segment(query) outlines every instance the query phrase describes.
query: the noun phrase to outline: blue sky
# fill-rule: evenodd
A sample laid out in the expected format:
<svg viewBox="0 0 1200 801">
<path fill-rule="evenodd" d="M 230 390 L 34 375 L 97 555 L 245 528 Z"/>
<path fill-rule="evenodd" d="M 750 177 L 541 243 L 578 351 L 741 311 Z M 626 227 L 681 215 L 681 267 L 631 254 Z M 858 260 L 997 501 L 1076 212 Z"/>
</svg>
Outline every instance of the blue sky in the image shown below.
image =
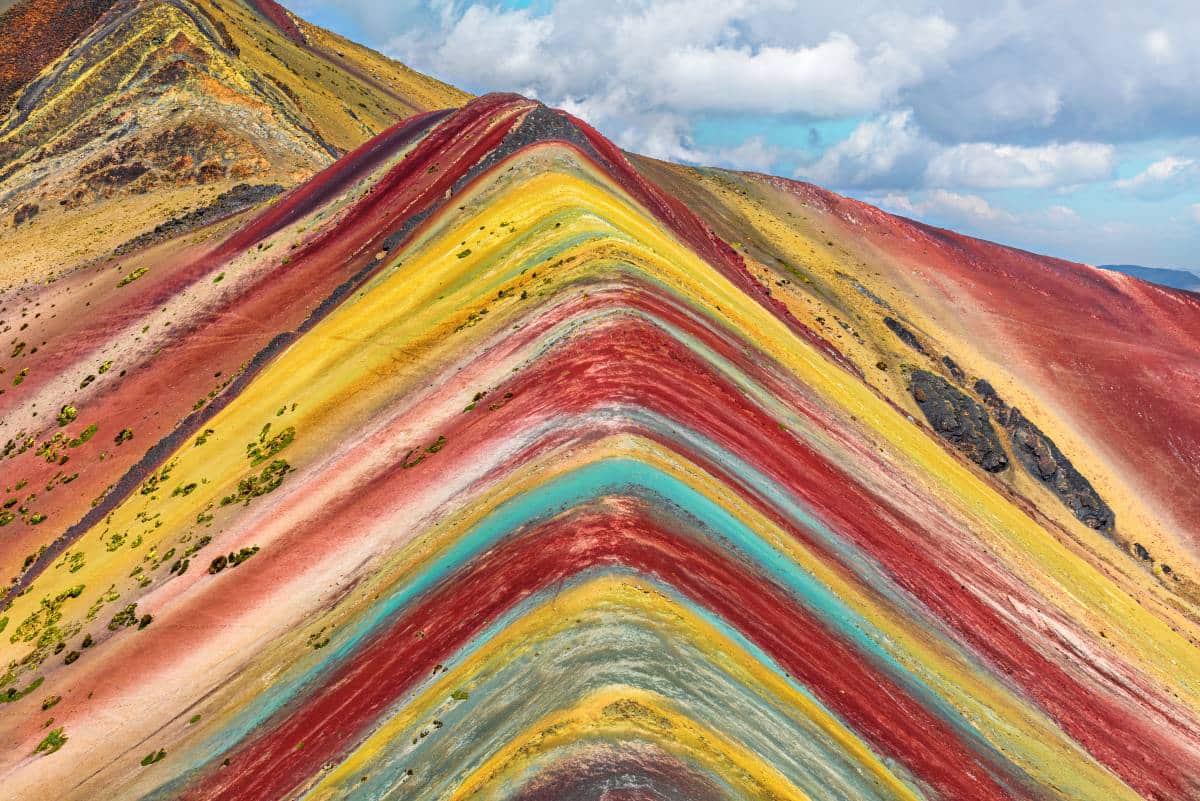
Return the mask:
<svg viewBox="0 0 1200 801">
<path fill-rule="evenodd" d="M 292 11 L 472 92 L 517 91 L 579 114 L 627 149 L 671 160 L 760 171 L 808 180 L 912 217 L 1039 252 L 1085 261 L 1200 269 L 1200 47 L 1200 18 L 1193 0 L 1043 0 L 838 0 L 834 2 L 783 0 L 526 0 L 467 2 L 460 0 L 284 0 Z"/>
</svg>

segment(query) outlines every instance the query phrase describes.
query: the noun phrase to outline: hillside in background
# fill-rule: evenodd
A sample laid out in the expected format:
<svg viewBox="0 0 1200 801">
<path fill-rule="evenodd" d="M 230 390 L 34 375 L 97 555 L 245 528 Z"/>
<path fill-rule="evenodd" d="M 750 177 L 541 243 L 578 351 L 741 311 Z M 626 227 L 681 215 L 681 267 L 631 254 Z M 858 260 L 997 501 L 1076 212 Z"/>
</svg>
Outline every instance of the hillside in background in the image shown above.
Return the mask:
<svg viewBox="0 0 1200 801">
<path fill-rule="evenodd" d="M 878 799 L 1127 801 L 1200 798 L 1200 296 L 918 224 L 808 184 L 762 175 L 686 167 L 624 153 L 583 121 L 514 94 L 472 98 L 311 26 L 267 2 L 116 2 L 22 87 L 0 129 L 6 210 L 37 205 L 0 238 L 9 288 L 0 293 L 0 578 L 0 786 L 11 799 Z"/>
<path fill-rule="evenodd" d="M 1125 265 L 1100 265 L 1100 268 L 1133 276 L 1140 279 L 1168 287 L 1187 290 L 1200 293 L 1200 276 L 1193 271 L 1161 268 L 1153 268 L 1136 265 L 1123 264 Z"/>
<path fill-rule="evenodd" d="M 151 236 L 163 222 L 218 218 L 304 180 L 388 126 L 419 111 L 462 103 L 467 95 L 295 18 L 271 0 L 222 3 L 204 0 L 27 0 L 11 7 L 0 21 L 0 111 L 11 105 L 0 124 L 0 282 L 47 278 L 111 255 L 135 236 Z"/>
</svg>

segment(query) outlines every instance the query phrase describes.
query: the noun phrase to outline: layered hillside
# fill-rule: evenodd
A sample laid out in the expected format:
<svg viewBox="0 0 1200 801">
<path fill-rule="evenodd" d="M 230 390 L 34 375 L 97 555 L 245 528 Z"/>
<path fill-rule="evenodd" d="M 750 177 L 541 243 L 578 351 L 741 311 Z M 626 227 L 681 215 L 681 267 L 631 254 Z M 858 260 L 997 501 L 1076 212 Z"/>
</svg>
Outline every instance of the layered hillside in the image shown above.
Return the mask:
<svg viewBox="0 0 1200 801">
<path fill-rule="evenodd" d="M 467 95 L 295 18 L 271 0 L 23 0 L 0 15 L 0 115 L 0 178 L 0 282 L 41 281 L 160 237 L 163 223 L 176 230 L 230 215 L 297 184 L 390 125 L 417 112 L 462 104 Z"/>
<path fill-rule="evenodd" d="M 631 160 L 582 122 L 517 96 L 483 96 L 459 110 L 418 114 L 386 131 L 219 236 L 175 239 L 2 298 L 4 491 L 0 563 L 12 580 L 1 617 L 0 782 L 13 799 L 511 798 L 1192 799 L 1200 792 L 1200 661 L 1197 657 L 1197 455 L 1200 451 L 1200 302 L 1196 296 L 930 229 L 797 182 Z"/>
</svg>

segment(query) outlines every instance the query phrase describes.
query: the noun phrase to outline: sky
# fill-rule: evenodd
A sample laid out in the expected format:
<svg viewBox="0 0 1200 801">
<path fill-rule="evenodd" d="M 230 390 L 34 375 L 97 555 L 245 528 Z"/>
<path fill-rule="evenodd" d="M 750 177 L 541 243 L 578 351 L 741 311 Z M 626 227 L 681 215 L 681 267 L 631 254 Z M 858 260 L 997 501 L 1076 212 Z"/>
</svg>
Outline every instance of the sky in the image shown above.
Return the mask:
<svg viewBox="0 0 1200 801">
<path fill-rule="evenodd" d="M 283 0 L 291 11 L 470 92 L 516 91 L 581 116 L 626 149 L 675 161 L 756 171 L 807 180 L 913 218 L 1026 249 L 1095 264 L 1126 263 L 1200 270 L 1200 31 L 1195 0 L 941 0 L 512 0 L 492 3 L 455 0 Z"/>
</svg>

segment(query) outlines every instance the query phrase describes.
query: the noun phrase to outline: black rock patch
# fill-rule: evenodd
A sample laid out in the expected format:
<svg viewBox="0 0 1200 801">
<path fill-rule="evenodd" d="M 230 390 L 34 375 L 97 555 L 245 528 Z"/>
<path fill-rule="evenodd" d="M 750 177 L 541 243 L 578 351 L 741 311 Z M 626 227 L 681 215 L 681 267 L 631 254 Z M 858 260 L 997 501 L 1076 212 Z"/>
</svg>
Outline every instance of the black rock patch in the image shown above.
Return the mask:
<svg viewBox="0 0 1200 801">
<path fill-rule="evenodd" d="M 1051 439 L 1014 407 L 1008 409 L 1006 428 L 1016 458 L 1030 474 L 1050 487 L 1081 522 L 1091 528 L 1111 533 L 1115 525 L 1115 515 L 1112 509 L 1103 501 L 1087 479 L 1077 470 Z"/>
<path fill-rule="evenodd" d="M 151 231 L 142 234 L 122 244 L 114 250 L 114 255 L 124 255 L 149 245 L 184 233 L 216 221 L 269 199 L 283 192 L 284 188 L 278 184 L 251 185 L 242 183 L 219 195 L 212 204 L 159 224 Z"/>
<path fill-rule="evenodd" d="M 926 351 L 914 333 L 894 319 L 890 317 L 884 317 L 883 322 L 901 341 L 921 354 L 926 355 Z"/>
<path fill-rule="evenodd" d="M 40 210 L 38 204 L 26 203 L 16 209 L 13 219 L 13 223 L 14 227 L 18 227 L 24 223 L 30 220 L 38 214 Z"/>
<path fill-rule="evenodd" d="M 1051 439 L 1021 413 L 1018 407 L 1010 407 L 986 380 L 978 379 L 973 387 L 1006 431 L 1014 454 L 1027 472 L 1050 487 L 1079 520 L 1091 528 L 1111 533 L 1115 526 L 1115 515 L 1112 509 L 1103 501 L 1087 479 L 1077 470 Z"/>
<path fill-rule="evenodd" d="M 944 355 L 942 358 L 942 362 L 955 380 L 961 383 L 965 379 L 965 375 L 959 366 L 952 357 L 948 355 Z"/>
<path fill-rule="evenodd" d="M 938 375 L 917 369 L 911 373 L 910 391 L 933 430 L 971 460 L 989 472 L 1000 472 L 1008 467 L 1009 461 L 1002 445 L 991 423 L 986 409 Z"/>
</svg>

